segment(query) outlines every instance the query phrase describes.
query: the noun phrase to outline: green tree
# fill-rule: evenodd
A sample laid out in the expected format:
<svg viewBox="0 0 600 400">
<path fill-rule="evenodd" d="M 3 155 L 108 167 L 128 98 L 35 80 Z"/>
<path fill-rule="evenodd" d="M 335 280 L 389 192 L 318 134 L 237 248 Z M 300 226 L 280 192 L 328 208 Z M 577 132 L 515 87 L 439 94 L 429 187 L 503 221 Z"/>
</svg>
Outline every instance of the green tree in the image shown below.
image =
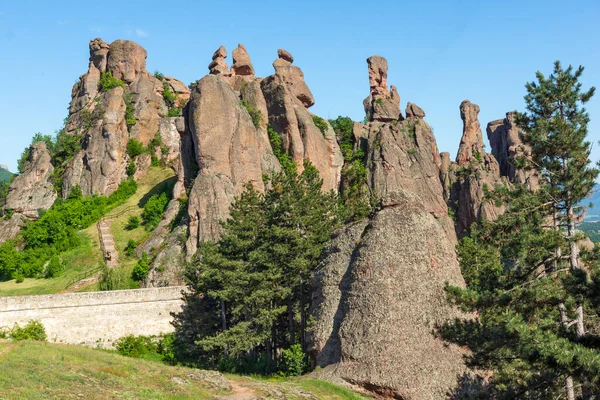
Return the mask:
<svg viewBox="0 0 600 400">
<path fill-rule="evenodd" d="M 307 162 L 301 175 L 293 168 L 266 179 L 266 193 L 260 194 L 250 183 L 230 209 L 230 218 L 222 224 L 223 232 L 219 242 L 202 244 L 194 262 L 186 270 L 185 274 L 189 289 L 184 310 L 175 320 L 179 339 L 187 343 L 188 354 L 194 352 L 201 365 L 214 365 L 224 359 L 244 370 L 242 359 L 251 358 L 254 365 L 260 360 L 264 361 L 264 372 L 273 371 L 277 364 L 276 359 L 281 350 L 299 342 L 302 349 L 306 349 L 305 337 L 310 299 L 310 277 L 317 264 L 324 244 L 340 221 L 338 201 L 334 194 L 321 192 L 322 182 L 316 168 Z"/>
<path fill-rule="evenodd" d="M 582 106 L 594 95 L 594 88 L 582 92 L 579 80 L 584 68 L 564 68 L 556 61 L 553 72 L 548 78 L 538 71 L 537 82 L 527 83 L 526 112 L 517 116 L 524 142 L 531 146 L 531 157 L 514 160 L 514 164 L 522 168 L 535 169 L 540 177 L 540 187 L 534 192 L 517 185 L 510 189 L 498 189 L 496 201 L 504 200 L 507 210 L 496 221 L 483 223 L 461 241 L 458 248 L 462 270 L 467 284 L 467 288 L 447 287 L 450 299 L 467 311 L 476 311 L 479 317 L 478 321 L 457 321 L 441 330 L 444 336 L 458 343 L 468 346 L 473 352 L 469 359 L 470 365 L 494 371 L 492 390 L 496 398 L 558 398 L 565 395 L 569 399 L 575 399 L 578 393 L 586 400 L 594 398 L 593 392 L 600 389 L 600 338 L 597 334 L 599 317 L 597 303 L 600 271 L 596 260 L 590 255 L 581 254 L 576 226 L 584 210 L 578 205 L 591 193 L 598 170 L 589 166 L 590 143 L 586 141 L 589 116 Z"/>
</svg>

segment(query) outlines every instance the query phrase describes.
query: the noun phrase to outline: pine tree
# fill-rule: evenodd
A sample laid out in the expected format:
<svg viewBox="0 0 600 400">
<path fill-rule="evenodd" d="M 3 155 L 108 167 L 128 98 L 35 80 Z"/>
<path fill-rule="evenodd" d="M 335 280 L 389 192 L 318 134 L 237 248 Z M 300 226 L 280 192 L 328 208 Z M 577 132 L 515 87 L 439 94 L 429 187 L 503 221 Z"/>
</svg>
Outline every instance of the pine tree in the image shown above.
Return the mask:
<svg viewBox="0 0 600 400">
<path fill-rule="evenodd" d="M 262 195 L 249 184 L 230 210 L 230 218 L 223 223 L 223 235 L 217 243 L 201 245 L 196 261 L 185 271 L 190 291 L 186 303 L 187 308 L 201 308 L 199 313 L 182 313 L 176 319 L 178 332 L 185 336 L 190 350 L 206 364 L 214 366 L 226 359 L 234 364 L 233 369 L 249 372 L 271 372 L 275 366 L 278 352 L 298 342 L 306 349 L 305 336 L 310 298 L 310 277 L 318 262 L 321 251 L 332 230 L 340 221 L 337 197 L 332 193 L 322 193 L 322 181 L 315 167 L 306 162 L 302 173 L 298 174 L 295 168 L 288 168 L 283 172 L 265 179 L 266 192 Z M 210 321 L 211 330 L 188 323 L 192 317 L 201 322 Z M 244 363 L 247 359 L 258 366 L 249 371 Z M 197 317 L 200 313 L 209 314 L 204 317 Z M 189 344 L 191 339 L 197 348 Z M 190 336 L 189 330 L 196 332 Z"/>
<path fill-rule="evenodd" d="M 507 211 L 495 221 L 483 223 L 459 243 L 458 251 L 467 288 L 447 287 L 450 299 L 466 310 L 478 312 L 478 321 L 457 321 L 442 330 L 444 336 L 474 350 L 469 362 L 473 366 L 494 371 L 492 391 L 497 398 L 554 398 L 565 394 L 571 400 L 580 391 L 583 399 L 591 399 L 600 382 L 600 353 L 597 346 L 598 338 L 592 330 L 598 317 L 598 308 L 594 305 L 597 271 L 596 263 L 583 264 L 579 243 L 583 236 L 575 228 L 585 209 L 579 205 L 592 190 L 598 170 L 590 167 L 589 153 L 591 144 L 585 140 L 589 118 L 583 106 L 592 96 L 595 88 L 582 92 L 579 80 L 584 68 L 564 68 L 556 61 L 553 73 L 547 78 L 538 71 L 537 82 L 527 83 L 526 112 L 517 116 L 524 142 L 531 146 L 530 156 L 515 161 L 520 167 L 536 169 L 541 178 L 540 187 L 534 193 L 518 185 L 508 189 L 497 189 L 498 201 L 506 201 Z M 584 315 L 594 316 L 594 320 L 584 321 Z"/>
</svg>

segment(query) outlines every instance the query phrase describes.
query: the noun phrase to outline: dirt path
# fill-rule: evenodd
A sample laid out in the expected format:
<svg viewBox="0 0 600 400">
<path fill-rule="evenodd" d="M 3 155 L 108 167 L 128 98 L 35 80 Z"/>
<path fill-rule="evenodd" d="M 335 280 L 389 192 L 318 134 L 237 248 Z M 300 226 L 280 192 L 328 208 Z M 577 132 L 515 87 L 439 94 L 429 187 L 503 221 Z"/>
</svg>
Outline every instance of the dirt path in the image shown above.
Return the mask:
<svg viewBox="0 0 600 400">
<path fill-rule="evenodd" d="M 244 385 L 237 381 L 228 380 L 231 386 L 232 390 L 232 394 L 230 395 L 217 397 L 217 399 L 222 400 L 249 400 L 256 399 L 257 395 L 255 391 L 249 387 Z"/>
<path fill-rule="evenodd" d="M 1 351 L 0 352 L 0 357 L 7 353 L 17 346 L 17 343 L 13 343 L 8 346 L 8 347 Z"/>
</svg>

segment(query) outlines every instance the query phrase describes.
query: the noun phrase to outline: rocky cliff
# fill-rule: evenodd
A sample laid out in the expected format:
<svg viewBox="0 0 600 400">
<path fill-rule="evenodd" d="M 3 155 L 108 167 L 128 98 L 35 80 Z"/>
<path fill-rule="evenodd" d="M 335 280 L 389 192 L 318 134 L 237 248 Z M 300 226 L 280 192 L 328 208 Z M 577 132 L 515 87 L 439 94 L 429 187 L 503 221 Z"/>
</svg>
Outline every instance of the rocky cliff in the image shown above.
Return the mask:
<svg viewBox="0 0 600 400">
<path fill-rule="evenodd" d="M 398 96 L 394 88 L 388 92 L 386 81 L 388 63 L 380 56 L 367 59 L 371 92 L 363 104 L 370 120 L 366 126 L 355 126 L 355 137 L 366 137 L 368 181 L 371 190 L 381 201 L 381 208 L 367 221 L 355 223 L 338 231 L 324 253 L 321 265 L 315 274 L 312 314 L 315 321 L 310 340 L 310 353 L 313 364 L 322 368 L 316 373 L 319 377 L 352 384 L 386 398 L 413 399 L 443 398 L 465 370 L 460 349 L 446 344 L 434 334 L 436 326 L 460 315 L 445 299 L 444 282 L 464 285 L 454 248 L 456 237 L 444 198 L 444 188 L 440 180 L 442 161 L 431 129 L 424 119 L 425 112 L 410 102 L 406 109 L 406 120 L 400 113 Z"/>
</svg>

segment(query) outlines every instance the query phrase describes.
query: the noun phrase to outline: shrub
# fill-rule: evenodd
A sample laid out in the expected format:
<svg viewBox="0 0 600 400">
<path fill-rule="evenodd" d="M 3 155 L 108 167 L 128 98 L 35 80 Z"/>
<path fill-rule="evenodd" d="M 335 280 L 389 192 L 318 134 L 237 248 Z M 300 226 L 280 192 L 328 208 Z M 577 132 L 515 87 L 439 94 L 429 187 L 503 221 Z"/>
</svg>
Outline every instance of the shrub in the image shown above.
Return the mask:
<svg viewBox="0 0 600 400">
<path fill-rule="evenodd" d="M 134 256 L 135 254 L 135 252 L 134 251 L 137 246 L 137 244 L 134 239 L 129 239 L 125 248 L 125 252 L 127 256 Z M 139 223 L 139 218 L 138 220 L 138 225 Z"/>
<path fill-rule="evenodd" d="M 103 92 L 105 92 L 116 87 L 125 87 L 125 83 L 122 81 L 114 77 L 110 71 L 106 71 L 101 74 L 101 77 L 99 82 L 100 90 Z"/>
<path fill-rule="evenodd" d="M 170 107 L 168 111 L 167 117 L 176 117 L 181 115 L 181 108 L 177 107 Z"/>
<path fill-rule="evenodd" d="M 130 275 L 126 269 L 121 267 L 113 268 L 105 267 L 102 272 L 99 283 L 99 290 L 103 291 L 118 290 L 122 290 L 136 288 L 139 286 L 136 283 L 132 281 Z"/>
<path fill-rule="evenodd" d="M 161 81 L 165 80 L 164 79 L 164 74 L 163 74 L 159 71 L 157 69 L 154 73 L 155 78 L 156 78 Z"/>
<path fill-rule="evenodd" d="M 129 178 L 133 177 L 136 171 L 136 167 L 134 162 L 132 160 L 128 165 L 126 169 L 126 173 Z"/>
<path fill-rule="evenodd" d="M 24 327 L 20 327 L 16 322 L 14 326 L 10 332 L 10 337 L 14 340 L 28 340 L 47 341 L 47 335 L 44 327 L 42 323 L 36 320 L 30 320 Z"/>
<path fill-rule="evenodd" d="M 146 149 L 144 148 L 143 144 L 134 138 L 130 138 L 128 142 L 126 147 L 127 153 L 131 159 L 135 158 L 135 157 L 140 155 L 145 152 Z"/>
<path fill-rule="evenodd" d="M 315 125 L 321 132 L 323 136 L 324 137 L 325 137 L 328 130 L 328 125 L 326 121 L 326 120 L 315 115 L 312 118 Z"/>
<path fill-rule="evenodd" d="M 148 353 L 152 352 L 156 352 L 157 347 L 150 336 L 141 336 L 127 335 L 117 340 L 114 345 L 118 353 L 125 356 L 137 358 L 141 358 Z"/>
<path fill-rule="evenodd" d="M 245 108 L 248 112 L 252 120 L 253 124 L 256 128 L 258 128 L 262 119 L 262 115 L 260 111 L 252 107 L 248 102 L 244 100 L 240 100 L 240 102 Z"/>
<path fill-rule="evenodd" d="M 151 231 L 155 229 L 159 223 L 168 204 L 169 200 L 165 192 L 153 195 L 148 201 L 144 207 L 142 214 L 143 223 L 147 230 Z"/>
<path fill-rule="evenodd" d="M 176 93 L 174 93 L 170 86 L 166 83 L 163 84 L 163 89 L 162 96 L 165 101 L 166 105 L 170 108 L 175 107 L 175 102 L 176 104 L 177 97 Z"/>
<path fill-rule="evenodd" d="M 142 281 L 147 277 L 150 268 L 148 256 L 144 251 L 141 258 L 137 263 L 133 269 L 131 278 L 135 281 Z"/>
<path fill-rule="evenodd" d="M 140 218 L 137 216 L 130 216 L 125 227 L 126 230 L 132 230 L 138 228 L 140 224 Z"/>
<path fill-rule="evenodd" d="M 60 276 L 63 272 L 64 271 L 64 267 L 60 259 L 57 255 L 55 255 L 50 258 L 50 260 L 46 269 L 46 278 L 52 278 Z"/>
<path fill-rule="evenodd" d="M 268 134 L 270 143 L 274 154 L 280 163 L 285 172 L 291 168 L 295 168 L 295 164 L 293 162 L 291 157 L 284 151 L 283 146 L 283 142 L 280 135 L 274 130 L 269 126 L 267 130 Z"/>
<path fill-rule="evenodd" d="M 127 91 L 123 93 L 123 97 L 126 107 L 125 115 L 125 119 L 128 130 L 134 125 L 135 125 L 137 120 L 136 119 L 134 114 L 135 110 L 133 104 L 133 94 Z"/>
<path fill-rule="evenodd" d="M 306 367 L 306 357 L 301 348 L 300 344 L 294 344 L 288 349 L 282 350 L 281 360 L 279 370 L 280 375 L 285 376 L 298 376 L 302 375 Z"/>
</svg>

